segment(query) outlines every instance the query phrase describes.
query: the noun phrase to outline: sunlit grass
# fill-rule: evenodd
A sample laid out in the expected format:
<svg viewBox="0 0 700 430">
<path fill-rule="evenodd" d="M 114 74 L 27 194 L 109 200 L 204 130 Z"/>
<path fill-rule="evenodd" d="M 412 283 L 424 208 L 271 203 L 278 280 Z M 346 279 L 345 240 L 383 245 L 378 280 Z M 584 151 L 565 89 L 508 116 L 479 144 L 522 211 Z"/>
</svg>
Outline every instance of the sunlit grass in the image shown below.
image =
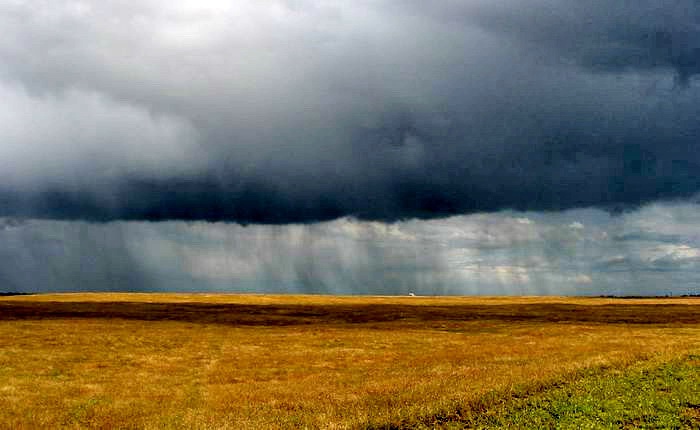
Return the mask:
<svg viewBox="0 0 700 430">
<path fill-rule="evenodd" d="M 643 360 L 660 363 L 700 349 L 700 301 L 692 299 L 476 298 L 266 296 L 143 294 L 72 294 L 0 298 L 0 425 L 12 428 L 287 428 L 292 427 L 357 428 L 415 422 L 459 407 L 466 413 L 499 393 L 546 386 L 557 381 L 571 380 L 583 369 L 600 367 L 621 368 Z"/>
</svg>

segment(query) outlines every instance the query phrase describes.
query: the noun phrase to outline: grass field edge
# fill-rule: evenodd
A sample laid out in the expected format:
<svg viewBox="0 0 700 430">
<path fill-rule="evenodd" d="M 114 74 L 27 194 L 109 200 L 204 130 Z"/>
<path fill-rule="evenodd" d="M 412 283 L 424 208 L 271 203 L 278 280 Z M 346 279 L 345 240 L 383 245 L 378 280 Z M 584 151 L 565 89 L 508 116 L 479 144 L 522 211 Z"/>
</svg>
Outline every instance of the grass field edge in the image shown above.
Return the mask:
<svg viewBox="0 0 700 430">
<path fill-rule="evenodd" d="M 489 428 L 484 426 L 474 425 L 480 421 L 479 417 L 487 415 L 497 415 L 504 412 L 516 403 L 522 403 L 554 391 L 564 389 L 586 381 L 607 376 L 622 378 L 636 372 L 657 371 L 669 365 L 700 360 L 700 350 L 673 356 L 649 354 L 641 354 L 633 358 L 617 362 L 592 366 L 560 374 L 545 380 L 519 384 L 490 391 L 484 395 L 470 401 L 453 403 L 434 413 L 401 420 L 385 422 L 374 420 L 363 424 L 360 428 L 367 430 L 433 429 L 454 428 Z"/>
</svg>

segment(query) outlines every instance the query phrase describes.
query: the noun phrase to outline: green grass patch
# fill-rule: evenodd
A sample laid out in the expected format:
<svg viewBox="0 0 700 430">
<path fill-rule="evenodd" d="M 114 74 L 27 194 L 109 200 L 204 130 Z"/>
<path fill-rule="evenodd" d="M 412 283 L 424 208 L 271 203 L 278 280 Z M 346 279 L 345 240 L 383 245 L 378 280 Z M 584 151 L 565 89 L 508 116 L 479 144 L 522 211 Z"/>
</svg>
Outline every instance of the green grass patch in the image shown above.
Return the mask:
<svg viewBox="0 0 700 430">
<path fill-rule="evenodd" d="M 525 395 L 516 392 L 501 400 L 489 399 L 491 406 L 480 412 L 455 414 L 460 418 L 432 417 L 415 424 L 404 423 L 401 427 L 457 429 L 466 428 L 489 429 L 503 428 L 518 429 L 628 429 L 636 428 L 653 429 L 700 429 L 700 356 L 692 355 L 652 368 L 637 366 L 624 370 L 613 370 L 588 374 L 573 382 L 554 386 L 543 391 Z"/>
</svg>

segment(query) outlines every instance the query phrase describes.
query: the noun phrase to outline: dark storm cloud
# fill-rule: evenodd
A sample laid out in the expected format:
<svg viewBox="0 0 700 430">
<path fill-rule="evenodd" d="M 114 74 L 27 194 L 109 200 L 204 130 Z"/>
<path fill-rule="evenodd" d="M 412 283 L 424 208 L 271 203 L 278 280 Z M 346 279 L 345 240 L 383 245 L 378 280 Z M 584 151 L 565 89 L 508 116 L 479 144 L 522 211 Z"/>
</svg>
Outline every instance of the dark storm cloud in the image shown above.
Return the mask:
<svg viewBox="0 0 700 430">
<path fill-rule="evenodd" d="M 146 272 L 142 264 L 133 257 L 128 238 L 123 225 L 114 223 L 98 225 L 80 222 L 68 223 L 29 221 L 0 230 L 0 291 L 36 292 L 85 290 L 94 291 L 126 290 L 135 291 L 157 290 L 160 283 L 169 281 L 156 271 Z"/>
<path fill-rule="evenodd" d="M 570 0 L 441 2 L 391 1 L 349 3 L 332 1 L 208 2 L 150 0 L 132 4 L 113 1 L 11 2 L 0 5 L 0 22 L 4 35 L 0 45 L 0 93 L 7 107 L 0 113 L 0 216 L 98 220 L 223 220 L 250 223 L 314 222 L 350 215 L 362 219 L 392 220 L 500 210 L 557 210 L 583 206 L 624 207 L 654 200 L 689 197 L 699 192 L 700 89 L 695 82 L 700 56 L 700 7 L 696 1 L 576 2 Z"/>
<path fill-rule="evenodd" d="M 0 231 L 12 229 L 20 227 L 24 225 L 26 221 L 20 219 L 6 218 L 0 218 Z"/>
<path fill-rule="evenodd" d="M 609 2 L 604 0 L 580 2 L 572 0 L 538 0 L 530 1 L 491 2 L 486 4 L 465 3 L 462 10 L 464 18 L 476 22 L 489 31 L 495 30 L 527 44 L 534 50 L 548 49 L 557 54 L 559 60 L 568 60 L 595 70 L 613 72 L 635 71 L 657 69 L 673 69 L 680 80 L 687 83 L 689 79 L 700 72 L 700 7 L 696 1 L 663 2 L 651 0 Z"/>
</svg>

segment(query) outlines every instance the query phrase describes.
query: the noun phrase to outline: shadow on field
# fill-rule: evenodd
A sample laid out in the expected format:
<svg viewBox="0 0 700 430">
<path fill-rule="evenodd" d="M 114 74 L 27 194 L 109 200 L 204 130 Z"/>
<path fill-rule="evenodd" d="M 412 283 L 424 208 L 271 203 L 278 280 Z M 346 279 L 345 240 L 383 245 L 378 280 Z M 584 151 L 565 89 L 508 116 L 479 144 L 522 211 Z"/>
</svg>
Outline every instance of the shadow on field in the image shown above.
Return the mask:
<svg viewBox="0 0 700 430">
<path fill-rule="evenodd" d="M 436 306 L 391 304 L 313 305 L 276 304 L 271 305 L 185 303 L 101 302 L 54 302 L 9 301 L 0 303 L 0 320 L 31 320 L 77 318 L 102 319 L 122 319 L 152 321 L 180 321 L 194 323 L 211 323 L 246 326 L 326 325 L 335 324 L 367 324 L 392 322 L 425 324 L 478 320 L 512 322 L 562 322 L 619 324 L 696 324 L 700 322 L 700 306 L 681 304 L 631 304 L 595 305 L 565 304 L 513 304 Z"/>
</svg>

